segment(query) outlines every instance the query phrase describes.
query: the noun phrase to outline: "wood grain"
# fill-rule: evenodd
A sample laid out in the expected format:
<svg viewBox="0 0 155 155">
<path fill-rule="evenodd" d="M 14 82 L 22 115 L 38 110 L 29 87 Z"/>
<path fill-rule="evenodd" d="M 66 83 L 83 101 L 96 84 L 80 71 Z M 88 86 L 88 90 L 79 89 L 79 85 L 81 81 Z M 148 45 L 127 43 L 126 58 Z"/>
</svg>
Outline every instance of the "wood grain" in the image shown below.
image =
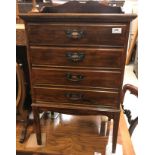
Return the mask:
<svg viewBox="0 0 155 155">
<path fill-rule="evenodd" d="M 101 136 L 100 133 L 100 128 L 101 118 L 100 116 L 96 117 L 92 116 L 77 116 L 67 115 L 61 114 L 59 118 L 53 121 L 50 119 L 45 120 L 41 120 L 42 132 L 47 134 L 46 135 L 46 145 L 45 147 L 41 147 L 31 148 L 33 147 L 26 148 L 27 142 L 26 140 L 25 144 L 21 144 L 17 141 L 17 151 L 31 152 L 36 153 L 41 153 L 55 155 L 86 155 L 84 154 L 91 155 L 95 153 L 93 152 L 99 152 L 103 154 L 104 155 L 105 153 L 105 147 L 107 143 L 108 139 L 109 128 L 106 132 L 108 136 Z M 30 127 L 27 135 L 31 136 L 30 135 L 34 132 L 32 127 Z M 17 124 L 17 140 L 20 129 L 20 124 Z"/>
<path fill-rule="evenodd" d="M 58 117 L 60 118 L 53 121 L 49 119 L 45 120 L 41 120 L 42 129 L 42 133 L 46 133 L 48 138 L 47 137 L 46 145 L 45 147 L 27 148 L 26 147 L 30 135 L 34 133 L 33 126 L 31 125 L 28 129 L 27 137 L 26 142 L 22 144 L 18 142 L 19 137 L 21 128 L 21 124 L 17 122 L 16 129 L 16 135 L 17 139 L 16 144 L 17 155 L 31 155 L 35 153 L 38 153 L 38 155 L 49 155 L 47 154 L 54 155 L 62 155 L 66 153 L 74 155 L 78 154 L 79 155 L 84 154 L 84 153 L 88 155 L 94 155 L 93 152 L 98 151 L 105 152 L 105 148 L 103 145 L 107 143 L 107 138 L 111 135 L 105 136 L 100 136 L 99 132 L 101 128 L 100 124 L 102 119 L 101 116 L 88 116 L 80 117 L 82 116 L 65 115 L 63 114 Z M 123 151 L 123 155 L 135 155 L 134 149 L 128 130 L 124 117 L 123 113 L 121 112 L 120 118 L 118 135 L 118 139 L 117 143 L 121 145 L 122 145 Z M 111 127 L 109 132 L 111 132 L 112 127 L 111 123 Z M 80 152 L 80 150 L 82 151 L 84 152 Z M 65 150 L 66 147 L 66 152 Z"/>
<path fill-rule="evenodd" d="M 64 87 L 66 88 L 58 87 L 43 87 L 35 86 L 33 89 L 33 93 L 35 97 L 36 101 L 49 102 L 56 102 L 60 109 L 61 107 L 61 103 L 69 103 L 74 105 L 79 104 L 84 105 L 84 104 L 88 105 L 97 106 L 101 105 L 106 107 L 107 106 L 113 108 L 115 108 L 119 106 L 118 97 L 119 99 L 119 93 L 116 91 L 106 91 L 102 90 L 98 91 L 99 90 L 94 91 L 94 90 L 77 89 L 73 88 L 75 89 Z M 48 104 L 50 108 L 51 107 L 52 109 L 52 104 Z"/>
<path fill-rule="evenodd" d="M 89 69 L 89 70 L 74 69 L 66 68 L 44 68 L 32 67 L 32 81 L 34 85 L 44 84 L 59 85 L 65 85 L 66 87 L 70 85 L 71 86 L 75 86 L 81 87 L 79 86 L 90 88 L 96 87 L 101 88 L 105 87 L 106 88 L 119 90 L 120 89 L 121 79 L 120 81 L 121 73 L 120 71 L 113 71 L 107 70 L 109 71 L 104 70 L 98 71 Z"/>
<path fill-rule="evenodd" d="M 25 36 L 26 38 L 25 34 L 25 30 L 21 28 L 20 29 L 16 29 L 16 45 L 23 45 L 21 46 L 25 45 L 24 46 L 26 45 L 26 41 Z"/>
<path fill-rule="evenodd" d="M 126 29 L 126 25 L 118 24 L 110 24 L 112 23 L 104 24 L 79 24 L 81 23 L 75 24 L 71 24 L 73 23 L 63 25 L 61 24 L 52 24 L 54 23 L 48 24 L 44 24 L 44 26 L 40 23 L 36 24 L 28 24 L 28 28 L 29 34 L 28 38 L 31 45 L 53 45 L 78 46 L 87 45 L 87 46 L 91 45 L 114 46 L 123 47 L 125 42 Z M 66 33 L 67 33 L 68 30 L 73 35 L 73 31 L 82 32 L 83 32 L 83 34 L 79 39 L 73 38 L 69 38 Z M 120 28 L 122 29 L 122 33 L 118 34 L 112 34 L 112 28 L 116 27 L 114 28 Z"/>
<path fill-rule="evenodd" d="M 121 112 L 119 127 L 118 141 L 121 145 L 122 143 L 123 149 L 123 155 L 136 155 L 134 149 L 131 139 L 127 126 L 124 116 L 123 112 Z"/>
<path fill-rule="evenodd" d="M 30 46 L 30 54 L 33 67 L 34 66 L 51 66 L 49 67 L 56 66 L 67 66 L 77 68 L 84 68 L 89 67 L 94 68 L 113 69 L 120 69 L 122 64 L 122 56 L 124 51 L 123 48 L 96 48 L 74 47 L 59 47 L 39 46 Z M 84 54 L 84 57 L 82 61 L 76 62 L 70 61 L 67 56 L 67 53 L 76 54 L 80 53 Z"/>
</svg>

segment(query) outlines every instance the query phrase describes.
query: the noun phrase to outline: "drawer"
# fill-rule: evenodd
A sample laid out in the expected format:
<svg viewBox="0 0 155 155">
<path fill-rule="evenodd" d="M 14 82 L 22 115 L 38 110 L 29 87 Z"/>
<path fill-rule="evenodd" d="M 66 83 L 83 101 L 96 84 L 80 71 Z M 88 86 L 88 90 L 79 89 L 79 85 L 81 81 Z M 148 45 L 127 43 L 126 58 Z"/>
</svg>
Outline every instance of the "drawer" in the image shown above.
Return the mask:
<svg viewBox="0 0 155 155">
<path fill-rule="evenodd" d="M 117 103 L 119 99 L 119 95 L 118 92 L 108 91 L 104 91 L 98 90 L 100 91 L 94 90 L 76 89 L 64 88 L 48 87 L 34 87 L 33 89 L 33 93 L 36 100 L 36 101 L 55 102 L 58 104 L 60 103 L 64 103 L 81 104 L 88 104 L 93 106 L 94 105 L 101 105 L 116 108 L 118 103 Z"/>
<path fill-rule="evenodd" d="M 43 84 L 62 85 L 80 86 L 93 87 L 99 87 L 114 88 L 118 88 L 121 84 L 121 72 L 117 71 L 107 71 L 97 70 L 99 71 L 93 70 L 70 69 L 52 68 L 32 68 L 32 82 L 34 85 L 39 84 Z"/>
<path fill-rule="evenodd" d="M 51 47 L 31 46 L 30 49 L 30 53 L 31 61 L 32 65 L 44 65 L 61 66 L 65 66 L 84 67 L 95 67 L 114 68 L 121 68 L 122 64 L 122 58 L 124 53 L 125 53 L 123 49 L 104 48 L 67 48 Z"/>
<path fill-rule="evenodd" d="M 81 23 L 75 24 L 55 24 L 45 23 L 41 24 L 41 23 L 36 24 L 30 23 L 32 24 L 28 24 L 28 38 L 30 45 L 61 45 L 68 46 L 68 45 L 72 46 L 76 45 L 76 46 L 80 45 L 81 46 L 82 45 L 87 46 L 85 45 L 92 46 L 96 45 L 109 46 L 124 46 L 126 42 L 126 38 L 127 28 L 125 24 L 79 24 Z"/>
</svg>

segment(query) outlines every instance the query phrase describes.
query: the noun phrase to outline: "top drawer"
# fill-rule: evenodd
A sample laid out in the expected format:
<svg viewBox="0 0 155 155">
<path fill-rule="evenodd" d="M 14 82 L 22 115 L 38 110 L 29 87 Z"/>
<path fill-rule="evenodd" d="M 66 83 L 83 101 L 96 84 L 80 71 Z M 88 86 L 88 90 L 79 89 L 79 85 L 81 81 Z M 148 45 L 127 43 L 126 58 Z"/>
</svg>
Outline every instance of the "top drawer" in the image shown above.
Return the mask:
<svg viewBox="0 0 155 155">
<path fill-rule="evenodd" d="M 58 24 L 40 23 L 38 24 L 28 24 L 28 39 L 30 44 L 33 45 L 62 45 L 69 46 L 67 45 L 74 46 L 74 45 L 79 46 L 83 45 L 85 46 L 89 45 L 93 46 L 96 45 L 111 46 L 115 46 L 119 47 L 124 46 L 126 33 L 126 25 L 118 24 L 114 25 L 114 24 L 67 24 Z"/>
</svg>

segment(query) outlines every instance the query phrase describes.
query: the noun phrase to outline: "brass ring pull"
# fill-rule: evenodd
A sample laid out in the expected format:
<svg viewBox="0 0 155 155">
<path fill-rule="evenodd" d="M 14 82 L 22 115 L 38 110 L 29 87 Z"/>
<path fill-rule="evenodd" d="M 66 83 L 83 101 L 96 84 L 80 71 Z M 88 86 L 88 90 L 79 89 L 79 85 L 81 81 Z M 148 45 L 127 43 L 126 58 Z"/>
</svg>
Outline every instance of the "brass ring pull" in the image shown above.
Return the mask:
<svg viewBox="0 0 155 155">
<path fill-rule="evenodd" d="M 67 59 L 72 62 L 78 62 L 82 61 L 85 57 L 85 54 L 81 52 L 67 52 L 66 55 Z"/>
<path fill-rule="evenodd" d="M 67 38 L 75 40 L 80 39 L 83 37 L 84 33 L 84 31 L 82 30 L 78 30 L 74 29 L 76 30 L 67 30 L 65 31 Z"/>
<path fill-rule="evenodd" d="M 80 75 L 72 75 L 71 73 L 67 73 L 66 76 L 67 80 L 70 81 L 74 82 L 78 82 L 84 79 L 84 76 L 79 74 Z"/>
<path fill-rule="evenodd" d="M 64 96 L 68 97 L 66 98 L 72 101 L 79 101 L 83 100 L 84 95 L 79 93 L 68 93 Z"/>
</svg>

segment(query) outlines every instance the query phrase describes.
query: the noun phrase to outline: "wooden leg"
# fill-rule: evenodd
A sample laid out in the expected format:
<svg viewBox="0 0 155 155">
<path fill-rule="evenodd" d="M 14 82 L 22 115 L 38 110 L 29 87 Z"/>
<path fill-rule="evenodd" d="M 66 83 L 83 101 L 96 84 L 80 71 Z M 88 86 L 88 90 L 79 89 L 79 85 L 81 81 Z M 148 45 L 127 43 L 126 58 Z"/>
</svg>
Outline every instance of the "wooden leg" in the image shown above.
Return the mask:
<svg viewBox="0 0 155 155">
<path fill-rule="evenodd" d="M 119 121 L 120 115 L 120 111 L 119 113 L 115 113 L 114 115 L 113 126 L 113 133 L 112 146 L 112 153 L 115 153 L 116 149 L 117 140 L 118 134 Z"/>
<path fill-rule="evenodd" d="M 22 143 L 23 143 L 26 137 L 27 129 L 27 128 L 29 124 L 29 120 L 27 120 L 29 119 L 25 120 L 22 122 L 23 124 L 21 133 L 19 142 Z"/>
<path fill-rule="evenodd" d="M 39 112 L 38 108 L 34 108 L 33 106 L 34 123 L 34 126 L 36 134 L 37 142 L 38 145 L 41 145 L 42 144 L 41 135 L 41 129 L 40 125 Z"/>
<path fill-rule="evenodd" d="M 108 117 L 104 115 L 105 116 L 101 116 L 101 122 L 100 135 L 102 136 L 106 136 L 107 128 L 108 119 L 110 119 Z"/>
<path fill-rule="evenodd" d="M 138 123 L 138 117 L 134 118 L 136 119 L 131 120 L 131 123 L 129 129 L 130 136 L 132 136 L 132 134 Z"/>
</svg>

